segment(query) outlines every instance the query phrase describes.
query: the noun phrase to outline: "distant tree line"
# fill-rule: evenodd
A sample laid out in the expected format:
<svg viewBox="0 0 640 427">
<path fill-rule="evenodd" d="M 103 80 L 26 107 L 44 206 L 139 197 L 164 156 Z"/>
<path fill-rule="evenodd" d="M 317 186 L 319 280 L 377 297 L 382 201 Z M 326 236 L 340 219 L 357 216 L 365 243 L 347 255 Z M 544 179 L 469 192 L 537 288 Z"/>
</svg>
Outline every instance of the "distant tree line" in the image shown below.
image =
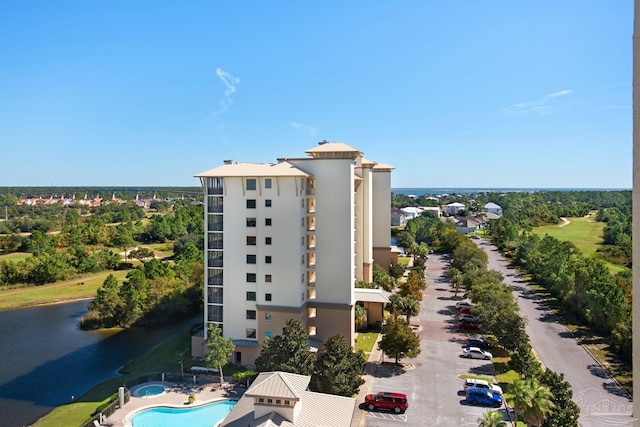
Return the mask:
<svg viewBox="0 0 640 427">
<path fill-rule="evenodd" d="M 0 247 L 5 253 L 17 251 L 32 253 L 30 257 L 22 261 L 0 260 L 0 286 L 27 284 L 41 285 L 71 278 L 87 273 L 130 268 L 129 264 L 121 262 L 121 258 L 113 249 L 127 253 L 141 243 L 167 242 L 173 241 L 174 256 L 182 254 L 190 246 L 197 247 L 202 261 L 204 220 L 202 206 L 184 205 L 175 207 L 173 214 L 155 215 L 144 221 L 141 208 L 131 204 L 101 208 L 96 214 L 80 219 L 75 210 L 67 210 L 62 220 L 63 224 L 59 233 L 51 234 L 36 230 L 26 237 L 13 233 L 0 236 Z M 127 217 L 131 219 L 114 225 L 106 222 L 105 218 L 111 221 Z"/>
</svg>

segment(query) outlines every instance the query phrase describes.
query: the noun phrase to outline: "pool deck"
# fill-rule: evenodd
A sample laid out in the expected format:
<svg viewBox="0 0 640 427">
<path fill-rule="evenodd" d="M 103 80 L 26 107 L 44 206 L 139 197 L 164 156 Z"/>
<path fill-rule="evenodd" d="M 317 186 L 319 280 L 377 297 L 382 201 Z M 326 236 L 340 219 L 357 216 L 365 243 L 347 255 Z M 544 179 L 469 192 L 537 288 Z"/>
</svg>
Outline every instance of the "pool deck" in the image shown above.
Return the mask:
<svg viewBox="0 0 640 427">
<path fill-rule="evenodd" d="M 239 399 L 247 388 L 243 386 L 235 386 L 229 382 L 222 387 L 218 383 L 202 385 L 184 384 L 165 382 L 167 389 L 164 393 L 151 397 L 140 397 L 132 396 L 129 402 L 122 408 L 115 411 L 102 425 L 113 427 L 131 427 L 131 418 L 139 411 L 155 406 L 189 407 L 222 399 Z M 356 401 L 351 427 L 365 427 L 367 411 L 360 407 L 364 400 L 365 395 L 369 393 L 372 385 L 372 380 L 377 368 L 381 362 L 382 353 L 377 347 L 376 341 L 370 354 L 362 378 L 366 381 L 360 388 Z M 196 395 L 196 402 L 190 405 L 187 402 L 190 394 Z M 159 381 L 144 385 L 160 384 Z M 378 340 L 382 337 L 378 335 Z"/>
<path fill-rule="evenodd" d="M 105 421 L 100 425 L 115 427 L 131 427 L 131 419 L 136 412 L 152 407 L 157 406 L 180 407 L 178 408 L 192 407 L 222 399 L 239 399 L 247 388 L 241 387 L 233 387 L 230 383 L 223 387 L 218 384 L 194 385 L 165 382 L 166 383 L 154 382 L 151 384 L 162 384 L 167 387 L 166 391 L 159 395 L 147 397 L 137 397 L 132 395 L 130 400 L 121 408 L 117 410 Z M 192 404 L 188 404 L 188 396 L 192 394 L 196 397 L 196 401 Z"/>
</svg>

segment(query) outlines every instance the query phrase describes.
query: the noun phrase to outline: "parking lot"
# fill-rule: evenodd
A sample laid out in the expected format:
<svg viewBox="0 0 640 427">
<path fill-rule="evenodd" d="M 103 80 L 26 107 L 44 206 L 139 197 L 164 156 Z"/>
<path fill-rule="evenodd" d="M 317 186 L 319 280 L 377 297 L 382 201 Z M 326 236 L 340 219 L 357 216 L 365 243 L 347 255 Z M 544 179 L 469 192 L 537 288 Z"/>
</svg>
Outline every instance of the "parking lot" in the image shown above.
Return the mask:
<svg viewBox="0 0 640 427">
<path fill-rule="evenodd" d="M 466 402 L 461 375 L 468 374 L 493 377 L 494 373 L 492 362 L 486 360 L 461 358 L 462 348 L 467 334 L 458 332 L 454 295 L 446 278 L 446 264 L 441 255 L 430 255 L 427 262 L 426 281 L 428 287 L 424 293 L 420 315 L 412 320 L 412 325 L 417 326 L 421 342 L 421 353 L 416 359 L 404 359 L 402 368 L 384 364 L 378 365 L 369 392 L 390 391 L 408 394 L 409 408 L 403 415 L 380 411 L 367 412 L 364 426 L 371 427 L 400 426 L 470 426 L 478 426 L 478 420 L 485 411 L 494 409 L 471 405 Z"/>
</svg>

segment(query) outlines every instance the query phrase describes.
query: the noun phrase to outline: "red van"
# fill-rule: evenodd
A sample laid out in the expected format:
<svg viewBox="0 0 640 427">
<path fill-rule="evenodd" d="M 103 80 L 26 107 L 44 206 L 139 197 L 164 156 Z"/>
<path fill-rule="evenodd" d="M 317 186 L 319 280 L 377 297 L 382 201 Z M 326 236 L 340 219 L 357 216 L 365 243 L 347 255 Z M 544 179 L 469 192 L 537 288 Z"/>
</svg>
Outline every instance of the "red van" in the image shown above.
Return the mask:
<svg viewBox="0 0 640 427">
<path fill-rule="evenodd" d="M 365 400 L 365 405 L 369 410 L 380 409 L 392 410 L 396 413 L 403 413 L 408 409 L 407 394 L 388 392 L 378 392 L 380 393 L 366 395 Z"/>
</svg>

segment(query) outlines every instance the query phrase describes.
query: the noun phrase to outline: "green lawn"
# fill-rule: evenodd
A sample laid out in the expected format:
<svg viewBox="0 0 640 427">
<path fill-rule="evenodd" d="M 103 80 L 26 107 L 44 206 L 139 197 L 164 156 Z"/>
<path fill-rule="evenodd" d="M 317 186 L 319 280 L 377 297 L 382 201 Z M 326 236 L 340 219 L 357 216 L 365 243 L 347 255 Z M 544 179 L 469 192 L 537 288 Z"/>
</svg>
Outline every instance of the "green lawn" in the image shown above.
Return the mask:
<svg viewBox="0 0 640 427">
<path fill-rule="evenodd" d="M 355 342 L 355 351 L 362 350 L 366 354 L 371 352 L 379 334 L 380 333 L 374 332 L 372 333 L 358 333 Z"/>
<path fill-rule="evenodd" d="M 113 274 L 119 281 L 123 281 L 128 271 L 126 270 L 113 272 L 108 271 L 85 276 L 66 281 L 61 281 L 50 284 L 38 286 L 32 286 L 17 288 L 13 287 L 0 289 L 0 310 L 66 301 L 81 299 L 87 299 L 94 298 L 96 291 L 102 284 L 109 274 Z"/>
<path fill-rule="evenodd" d="M 8 254 L 4 255 L 0 255 L 0 260 L 6 260 L 11 261 L 16 263 L 24 260 L 32 255 L 31 253 L 21 252 L 15 252 Z"/>
</svg>

